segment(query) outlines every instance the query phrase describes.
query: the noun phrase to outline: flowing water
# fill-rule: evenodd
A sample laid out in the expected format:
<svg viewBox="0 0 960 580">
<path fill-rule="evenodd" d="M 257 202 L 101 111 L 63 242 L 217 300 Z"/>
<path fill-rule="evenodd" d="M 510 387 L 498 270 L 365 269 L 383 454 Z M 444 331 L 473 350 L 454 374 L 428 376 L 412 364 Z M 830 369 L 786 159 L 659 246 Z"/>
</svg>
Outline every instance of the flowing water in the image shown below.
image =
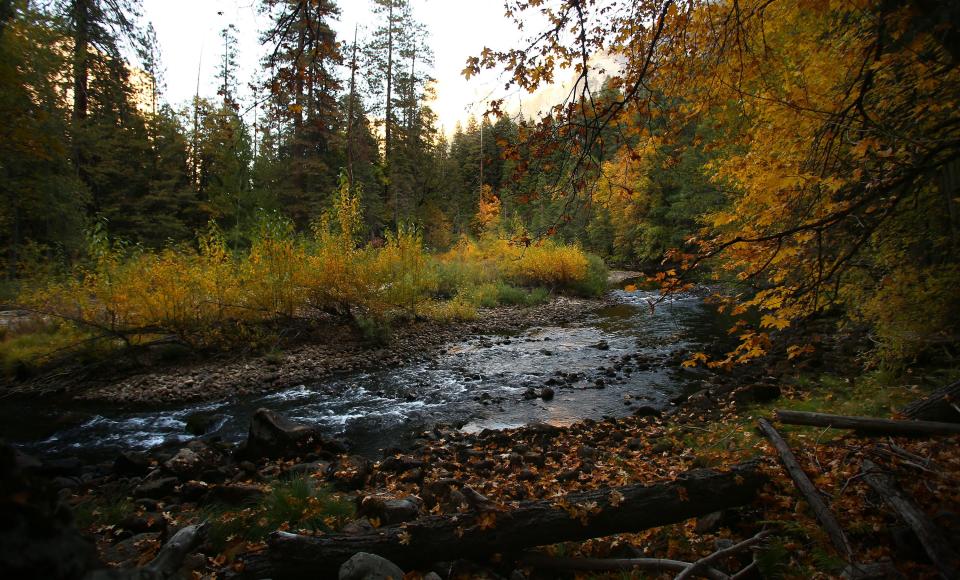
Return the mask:
<svg viewBox="0 0 960 580">
<path fill-rule="evenodd" d="M 340 376 L 263 395 L 144 411 L 102 405 L 62 408 L 21 406 L 0 410 L 7 436 L 27 451 L 47 455 L 71 455 L 106 458 L 122 450 L 142 450 L 191 439 L 186 429 L 188 418 L 199 413 L 209 421 L 207 435 L 231 441 L 243 440 L 250 417 L 257 408 L 267 407 L 297 421 L 321 426 L 329 435 L 345 437 L 357 453 L 376 454 L 379 449 L 400 446 L 414 434 L 444 422 L 469 431 L 515 427 L 538 421 L 562 426 L 582 419 L 629 415 L 640 405 L 662 409 L 689 386 L 689 374 L 665 363 L 682 350 L 695 350 L 722 337 L 724 325 L 696 294 L 679 296 L 651 307 L 655 292 L 614 290 L 615 304 L 598 309 L 573 324 L 532 328 L 513 336 L 482 336 L 449 345 L 441 356 L 399 367 Z M 556 394 L 552 400 L 524 397 L 532 387 L 536 392 L 549 384 Z"/>
</svg>

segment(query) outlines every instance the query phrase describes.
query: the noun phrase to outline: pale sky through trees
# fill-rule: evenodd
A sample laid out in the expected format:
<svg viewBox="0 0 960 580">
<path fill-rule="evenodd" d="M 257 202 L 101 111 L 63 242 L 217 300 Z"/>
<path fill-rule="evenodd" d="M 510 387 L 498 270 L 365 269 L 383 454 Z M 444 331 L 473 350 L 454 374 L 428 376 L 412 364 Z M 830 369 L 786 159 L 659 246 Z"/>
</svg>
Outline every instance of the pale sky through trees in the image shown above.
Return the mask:
<svg viewBox="0 0 960 580">
<path fill-rule="evenodd" d="M 175 106 L 190 100 L 197 88 L 198 62 L 202 56 L 200 75 L 200 96 L 215 98 L 217 90 L 217 64 L 223 53 L 220 30 L 233 23 L 237 28 L 240 68 L 237 77 L 243 85 L 240 95 L 246 108 L 252 101 L 247 85 L 258 70 L 263 50 L 258 42 L 260 32 L 268 24 L 266 16 L 259 14 L 255 0 L 144 0 L 144 17 L 155 25 L 161 47 L 166 74 L 166 100 Z M 500 49 L 515 44 L 521 35 L 515 26 L 504 18 L 502 0 L 413 0 L 415 15 L 428 26 L 435 55 L 434 75 L 437 80 L 437 101 L 432 105 L 448 135 L 452 132 L 457 121 L 463 122 L 470 114 L 479 115 L 485 109 L 480 102 L 491 97 L 503 98 L 503 82 L 489 73 L 466 81 L 461 75 L 467 57 L 479 54 L 485 45 Z M 335 27 L 341 42 L 352 43 L 355 23 L 359 23 L 361 42 L 366 28 L 373 27 L 369 0 L 340 0 L 341 16 Z M 507 99 L 512 113 L 520 109 L 520 95 L 514 94 Z M 538 99 L 525 95 L 524 113 L 530 114 Z"/>
</svg>

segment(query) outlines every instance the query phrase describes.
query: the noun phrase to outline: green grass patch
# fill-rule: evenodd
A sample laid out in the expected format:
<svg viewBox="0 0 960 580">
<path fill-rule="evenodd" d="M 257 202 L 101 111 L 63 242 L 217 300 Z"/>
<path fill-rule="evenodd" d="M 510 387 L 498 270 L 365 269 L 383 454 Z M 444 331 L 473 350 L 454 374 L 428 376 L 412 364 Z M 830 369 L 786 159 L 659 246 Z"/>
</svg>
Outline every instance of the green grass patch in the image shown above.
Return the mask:
<svg viewBox="0 0 960 580">
<path fill-rule="evenodd" d="M 203 510 L 203 515 L 212 524 L 208 538 L 216 549 L 222 550 L 236 540 L 259 541 L 277 529 L 320 531 L 335 531 L 354 518 L 354 504 L 346 498 L 331 492 L 327 487 L 319 485 L 310 477 L 298 477 L 275 482 L 270 492 L 259 501 L 245 508 L 238 509 L 221 506 L 212 506 Z"/>
<path fill-rule="evenodd" d="M 135 508 L 130 499 L 122 495 L 114 494 L 109 494 L 80 501 L 71 508 L 77 528 L 83 530 L 95 527 L 117 525 L 126 518 L 134 514 Z"/>
</svg>

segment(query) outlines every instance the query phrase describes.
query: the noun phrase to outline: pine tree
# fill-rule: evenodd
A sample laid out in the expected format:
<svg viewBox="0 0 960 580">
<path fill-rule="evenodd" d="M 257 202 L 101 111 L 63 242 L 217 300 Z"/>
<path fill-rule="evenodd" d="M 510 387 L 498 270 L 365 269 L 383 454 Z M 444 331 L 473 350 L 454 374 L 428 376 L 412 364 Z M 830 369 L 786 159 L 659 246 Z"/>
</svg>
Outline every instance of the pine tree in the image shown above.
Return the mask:
<svg viewBox="0 0 960 580">
<path fill-rule="evenodd" d="M 263 43 L 274 48 L 264 61 L 264 66 L 270 71 L 268 83 L 273 103 L 271 111 L 275 125 L 273 138 L 277 140 L 278 153 L 290 161 L 290 180 L 281 190 L 284 208 L 299 226 L 304 227 L 317 212 L 319 203 L 335 186 L 339 167 L 334 166 L 339 147 L 336 129 L 340 124 L 336 93 L 341 87 L 334 70 L 342 61 L 335 33 L 328 22 L 340 13 L 335 3 L 329 0 L 263 0 L 261 10 L 272 18 L 272 25 L 262 36 Z"/>
</svg>

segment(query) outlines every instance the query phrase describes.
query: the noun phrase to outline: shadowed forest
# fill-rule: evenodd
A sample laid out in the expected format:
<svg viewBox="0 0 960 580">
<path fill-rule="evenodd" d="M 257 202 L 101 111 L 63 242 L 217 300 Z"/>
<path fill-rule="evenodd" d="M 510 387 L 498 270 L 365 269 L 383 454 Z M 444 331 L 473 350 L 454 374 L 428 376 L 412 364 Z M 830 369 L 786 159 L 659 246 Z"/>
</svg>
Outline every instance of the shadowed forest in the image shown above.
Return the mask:
<svg viewBox="0 0 960 580">
<path fill-rule="evenodd" d="M 503 15 L 480 53 L 465 53 L 460 82 L 492 78 L 496 89 L 452 129 L 441 125 L 435 106 L 452 79 L 435 78 L 434 51 L 461 51 L 432 41 L 428 1 L 368 0 L 362 27 L 338 34 L 341 9 L 334 0 L 254 0 L 259 31 L 226 24 L 188 102 L 168 99 L 163 48 L 142 0 L 0 0 L 0 465 L 0 574 L 12 578 L 718 578 L 955 578 L 960 572 L 960 349 L 960 7 L 926 0 L 515 0 L 463 3 L 464 13 Z M 241 63 L 240 40 L 256 35 L 262 50 L 252 75 Z M 201 79 L 215 79 L 216 94 L 201 94 Z"/>
</svg>

